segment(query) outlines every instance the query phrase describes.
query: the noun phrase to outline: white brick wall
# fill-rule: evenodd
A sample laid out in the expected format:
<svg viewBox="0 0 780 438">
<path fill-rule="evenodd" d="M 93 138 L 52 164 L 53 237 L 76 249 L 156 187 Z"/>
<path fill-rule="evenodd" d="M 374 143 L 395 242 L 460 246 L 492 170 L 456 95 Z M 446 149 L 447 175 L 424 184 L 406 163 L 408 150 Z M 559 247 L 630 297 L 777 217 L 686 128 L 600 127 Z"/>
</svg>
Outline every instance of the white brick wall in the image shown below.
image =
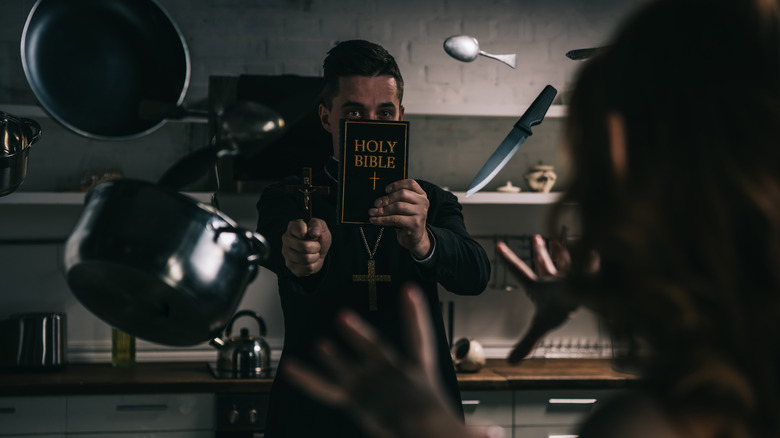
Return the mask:
<svg viewBox="0 0 780 438">
<path fill-rule="evenodd" d="M 547 83 L 559 89 L 558 103 L 564 103 L 577 63 L 564 58 L 566 50 L 602 45 L 622 15 L 641 0 L 271 0 L 159 0 L 184 33 L 192 57 L 192 78 L 186 101 L 189 105 L 207 98 L 209 75 L 268 74 L 320 75 L 323 56 L 335 41 L 356 38 L 370 39 L 385 46 L 398 60 L 406 81 L 405 102 L 411 123 L 410 175 L 462 191 L 519 116 L 512 108 L 529 104 Z M 206 139 L 202 127 L 171 123 L 144 139 L 122 143 L 86 140 L 60 127 L 50 119 L 43 119 L 44 136 L 31 150 L 29 174 L 20 191 L 76 190 L 84 173 L 119 168 L 129 177 L 155 181 L 170 165 L 187 152 L 204 146 Z M 488 291 L 481 297 L 458 300 L 456 333 L 510 346 L 527 322 L 528 307 L 522 294 Z M 36 104 L 22 71 L 19 52 L 21 31 L 34 0 L 4 0 L 0 17 L 0 112 L 7 106 Z M 547 119 L 486 190 L 493 190 L 508 180 L 523 187 L 522 175 L 530 165 L 541 161 L 561 167 L 565 162 L 558 148 L 563 119 Z M 459 63 L 444 53 L 442 43 L 449 36 L 462 33 L 477 37 L 484 52 L 518 54 L 516 70 L 483 57 L 471 63 Z M 107 328 L 78 305 L 65 289 L 46 294 L 56 303 L 75 317 L 83 317 L 84 328 L 72 335 L 87 344 L 93 340 L 106 344 Z M 0 292 L 0 307 L 5 313 L 29 310 L 27 303 L 18 300 L 29 290 L 42 291 L 65 288 L 61 278 L 53 285 L 32 276 L 20 276 L 16 288 L 13 281 Z M 254 283 L 246 298 L 265 318 L 279 346 L 282 329 L 276 294 L 261 282 Z M 417 107 L 436 111 L 458 107 L 465 114 L 454 116 L 420 115 Z M 469 108 L 488 108 L 504 117 L 469 116 Z M 21 266 L 38 266 L 41 262 L 34 256 L 18 259 Z M 54 259 L 40 269 L 55 274 L 59 269 Z M 517 234 L 540 230 L 519 229 L 495 231 Z M 17 253 L 15 247 L 0 248 L 0 254 Z M 566 174 L 560 171 L 559 186 L 566 186 Z M 13 266 L 5 266 L 10 272 L 25 272 Z M 28 254 L 39 254 L 34 245 Z M 525 217 L 527 223 L 542 223 Z M 213 357 L 207 346 L 206 357 Z"/>
</svg>

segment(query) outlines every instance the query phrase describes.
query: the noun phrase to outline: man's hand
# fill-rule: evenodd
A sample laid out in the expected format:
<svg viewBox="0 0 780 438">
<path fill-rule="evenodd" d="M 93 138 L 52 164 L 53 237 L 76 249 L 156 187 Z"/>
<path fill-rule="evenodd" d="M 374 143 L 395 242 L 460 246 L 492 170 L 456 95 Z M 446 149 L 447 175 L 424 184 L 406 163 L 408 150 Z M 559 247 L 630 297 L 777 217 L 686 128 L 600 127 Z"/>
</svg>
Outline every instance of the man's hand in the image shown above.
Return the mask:
<svg viewBox="0 0 780 438">
<path fill-rule="evenodd" d="M 371 436 L 382 438 L 402 438 L 433 437 L 468 438 L 468 431 L 453 413 L 445 399 L 436 365 L 435 338 L 426 303 L 421 291 L 416 286 L 406 285 L 402 291 L 400 317 L 406 354 L 402 354 L 387 343 L 374 327 L 350 310 L 344 310 L 338 316 L 336 328 L 343 342 L 336 342 L 332 339 L 324 339 L 318 342 L 315 354 L 319 369 L 289 357 L 279 371 L 288 374 L 290 382 L 307 394 L 347 413 Z"/>
<path fill-rule="evenodd" d="M 400 245 L 410 251 L 418 259 L 423 259 L 429 256 L 432 249 L 432 243 L 426 228 L 427 213 L 430 205 L 427 195 L 417 182 L 412 179 L 407 179 L 394 182 L 386 187 L 387 195 L 377 199 L 374 207 L 369 210 L 369 219 L 372 224 L 383 226 L 388 226 L 396 228 L 397 239 Z"/>
<path fill-rule="evenodd" d="M 287 230 L 282 237 L 282 255 L 285 261 L 285 265 L 296 277 L 302 277 L 314 274 L 320 271 L 331 244 L 331 234 L 327 225 L 322 219 L 313 218 L 307 223 L 300 219 L 289 222 Z"/>
</svg>

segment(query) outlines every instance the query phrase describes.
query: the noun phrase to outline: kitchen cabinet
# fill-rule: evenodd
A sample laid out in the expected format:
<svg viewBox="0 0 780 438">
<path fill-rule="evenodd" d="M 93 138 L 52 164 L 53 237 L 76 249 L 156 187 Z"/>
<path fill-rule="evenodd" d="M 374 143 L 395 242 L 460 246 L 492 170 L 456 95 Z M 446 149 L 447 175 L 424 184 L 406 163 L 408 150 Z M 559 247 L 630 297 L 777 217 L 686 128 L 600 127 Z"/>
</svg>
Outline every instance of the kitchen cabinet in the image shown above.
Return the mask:
<svg viewBox="0 0 780 438">
<path fill-rule="evenodd" d="M 75 433 L 87 433 L 152 432 L 158 434 L 162 432 L 183 432 L 192 433 L 213 431 L 215 424 L 215 403 L 213 394 L 165 394 L 161 395 L 116 395 L 94 396 L 68 396 L 68 432 L 70 437 Z"/>
<path fill-rule="evenodd" d="M 0 398 L 0 437 L 34 436 L 59 437 L 117 437 L 204 438 L 213 436 L 215 427 L 215 403 L 213 394 L 156 394 L 152 395 L 106 395 L 39 397 L 12 397 Z"/>
<path fill-rule="evenodd" d="M 590 389 L 554 390 L 528 390 L 462 391 L 462 399 L 467 426 L 482 427 L 490 426 L 503 428 L 506 438 L 574 438 L 581 424 L 599 404 L 616 395 L 619 390 L 611 389 Z"/>
<path fill-rule="evenodd" d="M 618 390 L 516 390 L 514 394 L 514 437 L 570 437 L 574 436 L 582 423 L 601 403 L 617 394 Z"/>
<path fill-rule="evenodd" d="M 467 426 L 478 427 L 498 427 L 504 430 L 504 436 L 508 438 L 512 436 L 513 406 L 513 396 L 512 391 L 462 391 L 461 395 L 466 422 Z"/>
<path fill-rule="evenodd" d="M 51 397 L 0 397 L 0 437 L 15 437 L 19 436 L 32 437 L 40 436 L 53 437 L 65 437 L 67 405 L 66 396 L 55 396 Z"/>
</svg>

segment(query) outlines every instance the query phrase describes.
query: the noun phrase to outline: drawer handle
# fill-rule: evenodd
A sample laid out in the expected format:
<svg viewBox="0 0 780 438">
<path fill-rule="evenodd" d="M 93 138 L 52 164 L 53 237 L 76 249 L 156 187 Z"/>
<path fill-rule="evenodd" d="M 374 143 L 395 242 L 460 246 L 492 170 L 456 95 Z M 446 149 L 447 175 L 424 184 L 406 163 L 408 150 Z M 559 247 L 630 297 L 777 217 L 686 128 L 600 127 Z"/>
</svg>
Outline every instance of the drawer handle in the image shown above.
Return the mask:
<svg viewBox="0 0 780 438">
<path fill-rule="evenodd" d="M 143 405 L 117 405 L 115 410 L 122 412 L 131 412 L 154 411 L 164 411 L 168 409 L 167 404 L 145 404 Z"/>
<path fill-rule="evenodd" d="M 462 405 L 467 406 L 477 406 L 480 404 L 480 400 L 462 400 Z"/>
<path fill-rule="evenodd" d="M 0 414 L 12 414 L 16 413 L 16 411 L 14 407 L 0 407 Z"/>
<path fill-rule="evenodd" d="M 548 438 L 579 438 L 579 435 L 548 435 Z"/>
<path fill-rule="evenodd" d="M 575 398 L 552 398 L 548 400 L 548 404 L 570 405 L 574 405 L 595 404 L 598 400 L 594 398 L 585 398 L 581 399 Z"/>
</svg>

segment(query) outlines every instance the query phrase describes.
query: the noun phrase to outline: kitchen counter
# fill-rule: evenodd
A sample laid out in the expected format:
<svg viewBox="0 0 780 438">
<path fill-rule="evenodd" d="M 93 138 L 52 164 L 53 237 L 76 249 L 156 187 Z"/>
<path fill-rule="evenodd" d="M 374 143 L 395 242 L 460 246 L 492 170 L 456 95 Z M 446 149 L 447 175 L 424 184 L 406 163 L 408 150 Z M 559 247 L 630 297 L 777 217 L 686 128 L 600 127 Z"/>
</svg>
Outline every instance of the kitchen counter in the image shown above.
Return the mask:
<svg viewBox="0 0 780 438">
<path fill-rule="evenodd" d="M 461 390 L 526 389 L 562 389 L 595 388 L 621 388 L 629 385 L 639 377 L 637 375 L 613 370 L 611 361 L 607 359 L 531 359 L 525 360 L 516 365 L 511 365 L 502 359 L 488 359 L 486 366 L 476 373 L 458 373 L 458 379 Z"/>
<path fill-rule="evenodd" d="M 204 362 L 139 363 L 130 368 L 115 368 L 106 363 L 69 364 L 63 370 L 50 372 L 0 372 L 0 396 L 83 395 L 114 394 L 193 393 L 261 393 L 270 391 L 272 379 L 216 379 L 208 363 Z M 530 359 L 512 367 L 503 360 L 491 359 L 483 369 L 475 373 L 458 373 L 458 379 L 462 390 L 542 389 L 577 388 L 620 388 L 631 382 L 636 376 L 615 371 L 611 368 L 610 361 L 603 359 Z"/>
</svg>

